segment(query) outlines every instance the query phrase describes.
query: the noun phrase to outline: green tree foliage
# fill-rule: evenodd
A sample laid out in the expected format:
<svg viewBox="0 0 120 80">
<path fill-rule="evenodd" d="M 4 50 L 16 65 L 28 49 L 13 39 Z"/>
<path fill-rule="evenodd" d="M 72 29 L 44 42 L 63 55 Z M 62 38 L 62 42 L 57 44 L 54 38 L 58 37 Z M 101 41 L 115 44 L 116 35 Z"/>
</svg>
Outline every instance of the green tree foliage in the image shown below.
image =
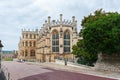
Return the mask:
<svg viewBox="0 0 120 80">
<path fill-rule="evenodd" d="M 13 58 L 4 58 L 6 59 L 2 59 L 5 61 L 13 61 Z"/>
<path fill-rule="evenodd" d="M 83 39 L 78 41 L 78 43 L 77 44 L 73 46 L 73 54 L 77 55 L 76 56 L 76 57 L 81 56 L 89 62 L 90 61 L 95 62 L 97 58 L 97 54 L 101 52 L 101 53 L 106 54 L 119 53 L 120 51 L 120 14 L 116 12 L 108 12 L 102 11 L 102 9 L 99 10 L 96 10 L 94 13 L 89 15 L 83 19 L 81 25 L 82 25 L 82 29 L 79 34 L 79 35 L 84 38 Z"/>
<path fill-rule="evenodd" d="M 94 54 L 89 54 L 85 49 L 84 50 L 85 46 L 83 42 L 83 40 L 79 40 L 76 45 L 74 45 L 72 49 L 73 49 L 73 50 L 72 54 L 73 52 L 74 56 L 75 54 L 78 59 L 79 57 L 78 62 L 78 63 L 83 64 L 90 66 L 93 66 L 93 64 L 97 59 L 97 55 L 93 53 Z"/>
<path fill-rule="evenodd" d="M 97 54 L 101 52 L 104 54 L 106 54 L 119 53 L 120 51 L 120 14 L 116 13 L 118 12 L 112 13 L 114 12 L 107 12 L 109 13 L 102 11 L 102 9 L 99 10 L 95 11 L 96 12 L 92 15 L 88 15 L 90 16 L 84 18 L 82 21 L 83 31 L 81 32 L 83 39 L 85 47 L 85 50 L 89 51 L 87 52 L 89 53 L 93 53 L 91 54 L 95 53 Z"/>
</svg>

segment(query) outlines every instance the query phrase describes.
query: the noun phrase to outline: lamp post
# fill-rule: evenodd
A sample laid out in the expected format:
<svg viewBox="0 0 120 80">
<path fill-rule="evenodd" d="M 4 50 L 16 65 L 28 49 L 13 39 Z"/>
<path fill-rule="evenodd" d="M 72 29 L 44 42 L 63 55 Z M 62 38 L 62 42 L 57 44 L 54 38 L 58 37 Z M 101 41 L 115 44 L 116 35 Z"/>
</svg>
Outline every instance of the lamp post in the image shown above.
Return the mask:
<svg viewBox="0 0 120 80">
<path fill-rule="evenodd" d="M 45 52 L 44 51 L 44 47 L 42 47 L 43 49 L 43 56 L 42 54 L 43 58 L 42 62 L 46 62 L 45 61 L 44 57 L 45 58 L 44 54 Z"/>
<path fill-rule="evenodd" d="M 1 53 L 3 45 L 2 44 L 0 39 L 0 68 L 1 70 L 1 65 L 2 57 L 2 53 Z"/>
<path fill-rule="evenodd" d="M 67 60 L 65 56 L 65 52 L 64 54 L 64 58 L 65 66 L 67 65 Z"/>
</svg>

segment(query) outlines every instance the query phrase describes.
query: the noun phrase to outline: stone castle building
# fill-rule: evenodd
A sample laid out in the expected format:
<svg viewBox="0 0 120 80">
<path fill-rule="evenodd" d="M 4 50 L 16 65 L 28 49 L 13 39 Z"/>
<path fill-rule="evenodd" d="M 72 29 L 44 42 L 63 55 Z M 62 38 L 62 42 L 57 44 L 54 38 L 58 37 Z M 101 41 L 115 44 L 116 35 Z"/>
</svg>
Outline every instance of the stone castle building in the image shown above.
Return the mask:
<svg viewBox="0 0 120 80">
<path fill-rule="evenodd" d="M 39 38 L 37 39 L 36 54 L 36 60 L 42 62 L 49 62 L 53 61 L 51 62 L 55 61 L 56 58 L 63 59 L 72 60 L 74 56 L 73 57 L 72 51 L 72 47 L 75 43 L 76 44 L 78 38 L 77 35 L 78 35 L 77 30 L 77 21 L 75 20 L 75 16 L 72 17 L 72 21 L 64 20 L 63 19 L 62 14 L 60 14 L 60 19 L 58 20 L 51 20 L 51 18 L 49 15 L 47 22 L 46 20 L 44 25 L 43 23 L 43 27 L 40 29 L 39 34 Z"/>
<path fill-rule="evenodd" d="M 37 29 L 32 31 L 28 30 L 24 30 L 26 29 L 22 30 L 22 38 L 21 36 L 20 41 L 18 45 L 19 48 L 18 53 L 18 59 L 30 60 L 32 60 L 30 59 L 35 60 L 35 55 L 36 45 L 36 41 L 38 34 L 38 30 Z"/>
<path fill-rule="evenodd" d="M 49 15 L 48 20 L 45 21 L 45 25 L 44 23 L 42 28 L 41 26 L 41 28 L 38 32 L 36 31 L 22 31 L 22 37 L 19 44 L 19 53 L 20 58 L 27 59 L 36 59 L 36 61 L 41 62 L 54 62 L 56 58 L 57 59 L 63 59 L 72 60 L 74 57 L 72 53 L 72 46 L 76 43 L 78 39 L 77 26 L 77 21 L 75 20 L 75 16 L 72 17 L 72 20 L 66 20 L 64 19 L 63 21 L 63 17 L 61 13 L 60 15 L 60 19 L 58 20 L 51 20 L 51 18 Z M 33 35 L 35 36 L 32 36 Z M 30 37 L 31 36 L 33 37 Z"/>
</svg>

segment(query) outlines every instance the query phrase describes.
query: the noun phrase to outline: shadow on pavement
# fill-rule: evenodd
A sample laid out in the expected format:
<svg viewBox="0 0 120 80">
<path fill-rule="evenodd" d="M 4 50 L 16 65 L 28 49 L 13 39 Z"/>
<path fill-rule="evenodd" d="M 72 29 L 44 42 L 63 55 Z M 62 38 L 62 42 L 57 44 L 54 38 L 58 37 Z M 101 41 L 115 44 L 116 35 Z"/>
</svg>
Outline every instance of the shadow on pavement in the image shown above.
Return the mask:
<svg viewBox="0 0 120 80">
<path fill-rule="evenodd" d="M 0 74 L 0 80 L 6 80 L 4 75 L 3 70 Z"/>
</svg>

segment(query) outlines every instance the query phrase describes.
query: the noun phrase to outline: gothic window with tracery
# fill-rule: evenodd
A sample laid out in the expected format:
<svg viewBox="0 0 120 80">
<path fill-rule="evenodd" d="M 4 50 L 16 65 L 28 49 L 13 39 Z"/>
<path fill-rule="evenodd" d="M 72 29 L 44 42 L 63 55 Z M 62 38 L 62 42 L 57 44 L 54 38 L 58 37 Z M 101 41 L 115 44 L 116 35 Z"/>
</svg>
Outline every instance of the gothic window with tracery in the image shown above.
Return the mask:
<svg viewBox="0 0 120 80">
<path fill-rule="evenodd" d="M 65 31 L 67 32 L 64 32 L 64 52 L 70 52 L 70 35 L 69 31 Z"/>
<path fill-rule="evenodd" d="M 57 31 L 55 31 L 54 33 L 53 31 L 52 38 L 52 51 L 55 52 L 59 52 L 59 35 Z"/>
</svg>

